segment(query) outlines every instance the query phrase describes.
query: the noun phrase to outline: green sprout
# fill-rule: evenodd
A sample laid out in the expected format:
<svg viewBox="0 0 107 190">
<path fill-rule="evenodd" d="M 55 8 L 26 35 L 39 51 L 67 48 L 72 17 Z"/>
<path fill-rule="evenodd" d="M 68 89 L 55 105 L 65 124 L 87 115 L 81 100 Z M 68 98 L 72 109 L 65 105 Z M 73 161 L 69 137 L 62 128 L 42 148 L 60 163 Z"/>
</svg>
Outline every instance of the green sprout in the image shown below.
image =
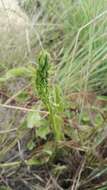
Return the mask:
<svg viewBox="0 0 107 190">
<path fill-rule="evenodd" d="M 46 53 L 42 53 L 39 55 L 38 62 L 38 66 L 36 76 L 36 88 L 39 96 L 45 105 L 46 104 L 47 104 L 49 97 L 49 93 L 48 89 L 49 91 L 48 84 L 48 75 L 49 67 L 48 58 L 48 54 Z"/>
<path fill-rule="evenodd" d="M 49 56 L 47 52 L 41 52 L 38 59 L 38 66 L 36 72 L 36 87 L 38 95 L 44 104 L 47 109 L 48 109 L 49 113 L 49 119 L 51 126 L 52 132 L 53 130 L 54 137 L 56 141 L 60 141 L 64 139 L 64 136 L 62 131 L 63 121 L 61 115 L 62 111 L 63 113 L 61 98 L 60 90 L 58 86 L 54 86 L 53 88 L 49 87 L 48 81 L 49 75 L 49 69 L 50 67 L 49 62 L 48 60 Z"/>
</svg>

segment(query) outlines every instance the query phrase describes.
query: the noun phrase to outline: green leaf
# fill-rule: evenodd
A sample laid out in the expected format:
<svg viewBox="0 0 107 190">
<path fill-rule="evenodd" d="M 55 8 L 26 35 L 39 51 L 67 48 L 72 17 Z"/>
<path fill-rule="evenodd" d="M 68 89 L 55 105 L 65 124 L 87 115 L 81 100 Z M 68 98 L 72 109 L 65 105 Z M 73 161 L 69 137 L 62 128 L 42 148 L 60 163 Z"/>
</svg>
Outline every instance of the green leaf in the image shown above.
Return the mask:
<svg viewBox="0 0 107 190">
<path fill-rule="evenodd" d="M 42 119 L 39 113 L 40 112 L 29 112 L 28 116 L 27 117 L 27 128 L 30 128 L 37 127 L 41 126 L 42 122 L 41 119 Z"/>
<path fill-rule="evenodd" d="M 98 100 L 107 101 L 107 96 L 97 96 L 97 98 Z"/>
<path fill-rule="evenodd" d="M 96 190 L 107 190 L 107 186 L 99 188 Z"/>
<path fill-rule="evenodd" d="M 40 160 L 35 158 L 32 158 L 28 160 L 27 163 L 28 165 L 32 166 L 33 165 L 37 165 L 39 166 L 44 163 Z"/>
<path fill-rule="evenodd" d="M 49 126 L 47 125 L 45 126 L 44 126 L 37 128 L 36 132 L 36 136 L 42 138 L 42 139 L 46 139 L 46 137 L 50 132 Z"/>
<path fill-rule="evenodd" d="M 35 148 L 35 143 L 31 140 L 27 145 L 28 150 L 33 150 L 34 146 Z"/>
<path fill-rule="evenodd" d="M 90 121 L 89 114 L 86 112 L 82 112 L 80 115 L 80 121 L 84 124 L 88 124 Z"/>
<path fill-rule="evenodd" d="M 22 77 L 20 76 L 25 77 L 32 77 L 33 75 L 33 70 L 30 66 L 29 68 L 23 67 L 17 67 L 19 68 L 14 68 L 9 70 L 4 76 L 0 78 L 0 82 L 4 82 L 10 79 L 11 78 L 18 77 Z"/>
<path fill-rule="evenodd" d="M 97 114 L 95 118 L 95 123 L 93 123 L 97 126 L 101 126 L 102 125 L 104 121 L 103 120 L 103 116 L 102 118 L 101 114 Z"/>
<path fill-rule="evenodd" d="M 67 166 L 65 165 L 59 165 L 55 166 L 55 168 L 53 170 L 54 175 L 57 176 L 61 173 L 67 170 Z"/>
<path fill-rule="evenodd" d="M 65 137 L 63 137 L 63 133 L 62 129 L 63 123 L 62 119 L 59 115 L 55 114 L 54 115 L 53 117 L 54 127 L 55 138 L 58 142 L 59 141 Z"/>
<path fill-rule="evenodd" d="M 54 94 L 55 92 L 54 98 L 55 96 L 55 102 L 57 106 L 57 108 L 55 108 L 59 111 L 57 112 L 63 112 L 64 108 L 64 105 L 62 99 L 62 95 L 60 87 L 57 85 L 56 87 L 55 85 L 54 92 L 55 90 Z"/>
</svg>

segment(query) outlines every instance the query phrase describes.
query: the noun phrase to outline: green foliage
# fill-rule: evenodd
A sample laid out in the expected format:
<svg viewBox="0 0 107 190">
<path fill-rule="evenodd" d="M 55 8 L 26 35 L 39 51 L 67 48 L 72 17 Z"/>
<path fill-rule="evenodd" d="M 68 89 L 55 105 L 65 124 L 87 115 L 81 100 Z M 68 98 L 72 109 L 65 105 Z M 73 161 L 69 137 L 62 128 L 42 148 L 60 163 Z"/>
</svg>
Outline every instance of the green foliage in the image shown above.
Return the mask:
<svg viewBox="0 0 107 190">
<path fill-rule="evenodd" d="M 20 93 L 19 94 L 16 99 L 20 102 L 27 101 L 29 99 L 29 95 L 28 92 L 24 91 L 23 91 Z"/>
<path fill-rule="evenodd" d="M 44 125 L 36 129 L 36 137 L 40 137 L 41 139 L 45 139 L 46 141 L 47 137 L 47 136 L 50 132 L 49 126 L 48 125 Z"/>
<path fill-rule="evenodd" d="M 33 150 L 34 146 L 35 148 L 35 142 L 34 144 L 33 140 L 29 140 L 31 141 L 27 143 L 27 146 L 28 150 L 31 150 L 29 151 Z"/>
<path fill-rule="evenodd" d="M 36 74 L 36 79 L 35 83 L 36 81 L 36 86 L 38 94 L 43 102 L 47 105 L 49 101 L 49 94 L 48 89 L 49 91 L 48 86 L 48 74 L 49 66 L 48 59 L 48 55 L 45 51 L 45 53 L 41 53 L 38 59 L 38 62 Z"/>
<path fill-rule="evenodd" d="M 107 190 L 107 186 L 99 188 L 96 190 Z"/>
<path fill-rule="evenodd" d="M 55 27 L 48 28 L 49 32 L 44 34 L 47 41 L 43 43 L 47 43 L 49 47 L 47 47 L 50 51 L 50 47 L 54 51 L 59 53 L 57 69 L 56 68 L 55 80 L 57 80 L 61 87 L 64 91 L 69 93 L 72 91 L 96 91 L 99 93 L 107 91 L 107 67 L 106 60 L 107 48 L 106 35 L 107 11 L 106 13 L 107 6 L 107 2 L 104 0 L 98 1 L 92 0 L 70 1 L 72 0 L 64 1 L 66 0 L 60 1 L 56 0 L 54 2 L 47 0 L 44 4 L 43 8 L 46 10 L 45 14 L 49 17 L 48 22 Z M 60 12 L 62 13 L 60 16 Z M 49 42 L 52 41 L 52 43 Z"/>
<path fill-rule="evenodd" d="M 96 115 L 94 123 L 96 127 L 99 127 L 103 125 L 104 121 L 104 120 L 101 114 L 99 113 L 97 114 Z"/>
<path fill-rule="evenodd" d="M 97 99 L 103 101 L 107 102 L 107 96 L 98 96 Z"/>
<path fill-rule="evenodd" d="M 63 125 L 61 116 L 62 110 L 62 105 L 63 105 L 61 101 L 60 91 L 59 91 L 58 87 L 54 87 L 54 89 L 51 88 L 53 87 L 49 87 L 48 80 L 48 75 L 49 65 L 50 67 L 48 60 L 48 56 L 47 52 L 42 52 L 39 57 L 38 60 L 38 67 L 36 73 L 36 88 L 39 96 L 48 110 L 49 112 L 49 118 L 50 122 L 56 141 L 58 141 L 62 140 L 64 135 L 62 129 L 62 125 Z M 53 90 L 53 93 L 50 92 Z"/>
<path fill-rule="evenodd" d="M 7 81 L 12 78 L 19 77 L 25 77 L 29 78 L 30 76 L 30 79 L 33 75 L 33 71 L 34 73 L 33 67 L 31 67 L 29 66 L 28 68 L 24 67 L 18 67 L 8 70 L 5 75 L 2 76 L 4 77 L 0 77 L 0 83 Z"/>
<path fill-rule="evenodd" d="M 2 187 L 1 185 L 0 190 L 11 190 L 11 188 L 3 186 Z"/>
<path fill-rule="evenodd" d="M 32 128 L 41 126 L 42 122 L 41 121 L 41 117 L 39 113 L 37 112 L 30 112 L 27 116 L 27 128 L 33 129 Z"/>
<path fill-rule="evenodd" d="M 8 64 L 1 61 L 0 68 L 1 75 L 0 80 L 0 84 L 4 84 L 6 82 L 9 86 L 9 81 L 18 77 L 21 78 L 26 78 L 31 84 L 30 88 L 16 96 L 15 97 L 11 105 L 3 105 L 11 108 L 20 109 L 24 114 L 20 117 L 22 120 L 20 121 L 21 127 L 17 127 L 15 133 L 10 131 L 16 126 L 16 115 L 9 120 L 3 127 L 6 131 L 1 131 L 0 138 L 0 143 L 3 148 L 0 152 L 0 159 L 5 155 L 29 132 L 30 139 L 25 145 L 31 154 L 31 156 L 27 161 L 25 157 L 25 163 L 29 165 L 41 166 L 49 162 L 50 166 L 53 160 L 55 155 L 56 163 L 54 171 L 55 178 L 59 180 L 63 172 L 67 172 L 70 162 L 71 173 L 68 174 L 67 182 L 69 177 L 74 176 L 69 180 L 75 183 L 77 182 L 78 188 L 83 189 L 92 189 L 105 190 L 107 189 L 106 182 L 96 185 L 96 181 L 101 181 L 98 177 L 103 178 L 104 175 L 107 176 L 107 172 L 104 173 L 107 164 L 106 155 L 106 138 L 107 106 L 106 107 L 107 97 L 99 95 L 107 91 L 107 43 L 106 39 L 107 23 L 107 1 L 105 0 L 98 1 L 92 0 L 65 0 L 59 1 L 41 0 L 39 5 L 36 4 L 39 1 L 27 0 L 20 1 L 21 5 L 30 16 L 31 22 L 31 30 L 26 38 L 28 45 L 31 43 L 31 52 L 27 53 L 31 63 L 35 58 L 35 52 L 39 52 L 41 47 L 46 48 L 49 53 L 43 50 L 38 56 L 36 68 L 32 66 L 24 66 L 23 63 L 22 54 L 17 56 L 10 56 L 9 62 L 21 63 L 22 67 L 20 66 L 11 68 Z M 91 91 L 99 94 L 96 100 L 104 101 L 105 105 L 95 105 L 82 102 L 83 98 L 75 96 L 74 103 L 67 99 L 73 93 L 78 91 L 84 95 Z M 15 163 L 14 162 L 1 164 L 0 167 L 12 167 L 17 165 L 19 166 L 21 162 L 19 161 Z M 5 90 L 0 89 L 0 97 L 3 98 L 3 103 L 7 98 L 11 99 L 11 97 L 5 96 Z M 60 149 L 63 153 L 67 152 L 67 158 L 60 155 Z M 83 167 L 79 161 L 85 158 L 85 164 Z M 54 65 L 53 69 L 50 59 L 50 54 Z M 35 18 L 36 10 L 38 14 L 40 9 L 40 13 Z M 18 46 L 17 48 L 21 51 L 22 47 Z M 7 52 L 11 49 L 9 45 Z M 52 79 L 51 77 L 50 68 L 52 72 Z M 32 135 L 32 131 L 34 131 L 33 138 Z M 73 171 L 76 167 L 76 173 Z M 29 113 L 25 114 L 25 110 Z M 13 137 L 12 142 L 10 137 Z M 19 60 L 21 56 L 22 61 Z M 1 45 L 3 49 L 5 47 Z"/>
</svg>

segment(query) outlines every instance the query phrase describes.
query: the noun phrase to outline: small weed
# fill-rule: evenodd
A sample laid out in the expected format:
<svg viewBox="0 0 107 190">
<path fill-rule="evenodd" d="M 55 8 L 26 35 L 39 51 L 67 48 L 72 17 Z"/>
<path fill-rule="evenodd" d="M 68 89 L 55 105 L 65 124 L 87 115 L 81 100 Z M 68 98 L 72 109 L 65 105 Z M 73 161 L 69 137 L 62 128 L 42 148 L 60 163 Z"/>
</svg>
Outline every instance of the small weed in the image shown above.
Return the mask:
<svg viewBox="0 0 107 190">
<path fill-rule="evenodd" d="M 50 65 L 49 66 L 48 55 L 46 52 L 42 52 L 39 57 L 38 61 L 38 65 L 36 73 L 36 86 L 35 84 L 38 94 L 39 98 L 40 97 L 49 113 L 49 118 L 52 131 L 53 131 L 54 137 L 56 141 L 60 141 L 64 139 L 63 128 L 63 121 L 61 117 L 61 114 L 63 114 L 63 103 L 61 101 L 61 97 L 60 90 L 58 86 L 54 86 L 53 89 L 48 83 L 48 73 Z"/>
</svg>

